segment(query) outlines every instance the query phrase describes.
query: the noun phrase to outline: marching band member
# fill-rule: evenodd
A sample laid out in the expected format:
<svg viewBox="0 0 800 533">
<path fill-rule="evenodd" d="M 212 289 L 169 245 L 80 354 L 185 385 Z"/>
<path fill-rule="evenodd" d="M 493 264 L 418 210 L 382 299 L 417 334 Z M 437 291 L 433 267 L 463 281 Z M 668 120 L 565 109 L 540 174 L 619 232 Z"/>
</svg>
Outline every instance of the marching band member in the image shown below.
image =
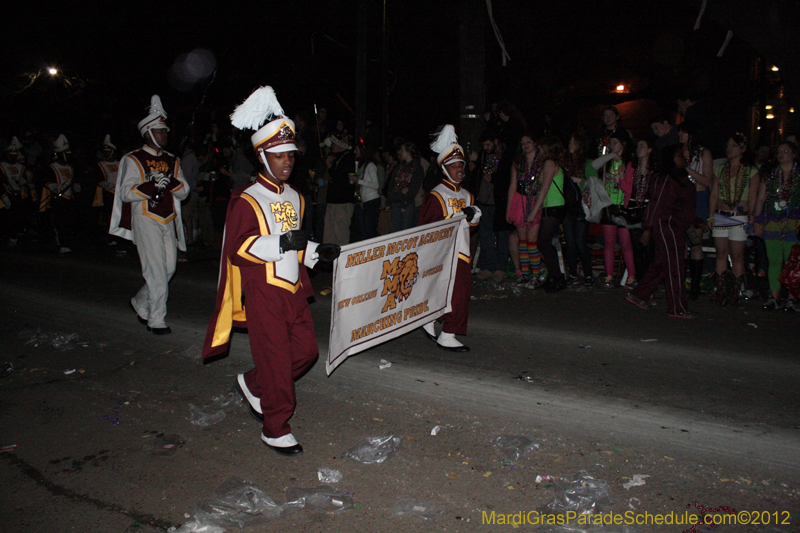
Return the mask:
<svg viewBox="0 0 800 533">
<path fill-rule="evenodd" d="M 42 192 L 40 206 L 40 212 L 51 211 L 52 223 L 60 253 L 68 253 L 72 251 L 69 247 L 74 230 L 75 216 L 75 192 L 79 192 L 79 185 L 74 182 L 74 169 L 68 162 L 67 158 L 70 153 L 69 143 L 65 135 L 60 134 L 53 145 L 54 160 L 48 167 L 51 171 L 45 181 L 45 187 Z"/>
<path fill-rule="evenodd" d="M 140 323 L 147 325 L 147 329 L 157 335 L 170 334 L 171 330 L 166 324 L 168 284 L 176 269 L 178 249 L 186 251 L 180 208 L 180 203 L 190 192 L 177 157 L 163 149 L 167 143 L 169 130 L 165 121 L 167 116 L 158 96 L 153 95 L 148 116 L 139 122 L 138 128 L 144 139 L 144 146 L 125 155 L 120 162 L 115 190 L 114 205 L 109 233 L 135 242 L 140 259 L 145 284 L 130 301 Z"/>
<path fill-rule="evenodd" d="M 438 154 L 437 162 L 444 174 L 444 179 L 425 196 L 421 209 L 419 219 L 420 225 L 451 218 L 460 212 L 467 216 L 468 225 L 461 225 L 457 242 L 459 257 L 455 278 L 455 284 L 451 303 L 452 311 L 442 317 L 443 325 L 440 335 L 436 335 L 433 321 L 421 327 L 426 335 L 442 349 L 457 352 L 466 352 L 470 349 L 455 339 L 455 335 L 466 335 L 471 287 L 470 265 L 471 261 L 469 228 L 477 226 L 480 220 L 481 211 L 474 203 L 474 194 L 460 186 L 465 176 L 465 157 L 463 148 L 457 143 L 457 138 L 453 125 L 445 125 L 431 144 L 431 149 Z"/>
<path fill-rule="evenodd" d="M 6 198 L 7 207 L 9 211 L 8 217 L 9 221 L 8 235 L 9 239 L 8 244 L 12 246 L 16 245 L 18 237 L 25 229 L 25 225 L 32 212 L 33 202 L 37 199 L 30 171 L 26 168 L 20 153 L 22 146 L 17 137 L 13 137 L 11 143 L 4 149 L 4 157 L 0 164 L 0 191 Z"/>
<path fill-rule="evenodd" d="M 111 142 L 110 135 L 107 134 L 104 139 L 102 147 L 102 157 L 97 163 L 97 187 L 92 205 L 92 207 L 102 207 L 114 202 L 113 198 L 116 186 L 118 172 L 120 161 L 115 157 L 116 151 L 116 146 Z"/>
<path fill-rule="evenodd" d="M 91 207 L 99 209 L 99 218 L 103 226 L 109 223 L 112 210 L 119 166 L 119 160 L 115 157 L 116 153 L 116 146 L 111 142 L 110 135 L 106 134 L 103 143 L 101 153 L 101 157 L 94 170 L 97 184 Z M 117 245 L 116 240 L 109 240 L 109 245 Z"/>
<path fill-rule="evenodd" d="M 314 294 L 306 269 L 314 266 L 318 260 L 330 262 L 340 255 L 339 245 L 309 242 L 307 233 L 300 229 L 305 208 L 303 197 L 287 183 L 293 169 L 296 151 L 294 122 L 285 117 L 272 88 L 267 86 L 258 89 L 231 114 L 231 122 L 236 128 L 257 130 L 250 138 L 263 166 L 256 181 L 233 191 L 227 212 L 216 307 L 208 327 L 202 357 L 207 358 L 227 352 L 232 327 L 247 327 L 255 368 L 237 376 L 236 387 L 248 403 L 251 414 L 262 423 L 261 439 L 270 449 L 287 456 L 302 453 L 303 449 L 292 433 L 289 423 L 296 406 L 295 382 L 310 369 L 318 358 L 318 348 L 307 298 Z"/>
</svg>

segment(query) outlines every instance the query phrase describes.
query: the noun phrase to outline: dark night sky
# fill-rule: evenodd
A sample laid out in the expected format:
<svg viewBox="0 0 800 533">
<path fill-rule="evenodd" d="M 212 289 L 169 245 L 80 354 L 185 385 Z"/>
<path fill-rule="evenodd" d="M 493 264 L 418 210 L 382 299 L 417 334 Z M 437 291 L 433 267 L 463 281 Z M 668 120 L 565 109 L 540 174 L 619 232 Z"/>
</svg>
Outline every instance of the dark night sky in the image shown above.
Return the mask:
<svg viewBox="0 0 800 533">
<path fill-rule="evenodd" d="M 27 121 L 44 130 L 69 129 L 96 136 L 107 130 L 126 133 L 143 115 L 151 94 L 160 93 L 168 112 L 184 127 L 209 80 L 202 80 L 189 90 L 178 91 L 169 83 L 169 70 L 178 57 L 200 47 L 209 50 L 216 59 L 217 76 L 209 88 L 199 122 L 209 121 L 208 110 L 218 109 L 226 115 L 258 85 L 272 84 L 286 111 L 312 110 L 312 102 L 328 106 L 334 116 L 351 119 L 340 99 L 353 106 L 355 89 L 356 1 L 300 1 L 281 3 L 142 2 L 117 4 L 92 2 L 17 3 L 6 19 L 9 49 L 3 60 L 3 111 L 8 123 L 20 128 Z M 506 98 L 516 102 L 530 119 L 548 111 L 565 116 L 582 116 L 580 110 L 632 97 L 612 94 L 612 88 L 621 81 L 631 86 L 635 96 L 647 97 L 670 111 L 678 91 L 687 87 L 728 98 L 749 98 L 748 68 L 755 51 L 744 41 L 735 38 L 722 59 L 715 58 L 727 30 L 706 17 L 699 31 L 691 31 L 701 1 L 644 2 L 640 1 L 515 2 L 494 0 L 494 14 L 512 60 L 505 68 L 484 7 L 485 34 L 473 36 L 486 42 L 486 103 Z M 458 117 L 458 2 L 403 3 L 387 0 L 389 33 L 390 123 L 394 132 L 418 136 Z M 370 1 L 368 16 L 368 109 L 378 118 L 379 106 L 382 2 Z M 68 89 L 62 80 L 43 77 L 27 90 L 18 92 L 27 82 L 24 75 L 53 64 L 75 83 Z"/>
</svg>

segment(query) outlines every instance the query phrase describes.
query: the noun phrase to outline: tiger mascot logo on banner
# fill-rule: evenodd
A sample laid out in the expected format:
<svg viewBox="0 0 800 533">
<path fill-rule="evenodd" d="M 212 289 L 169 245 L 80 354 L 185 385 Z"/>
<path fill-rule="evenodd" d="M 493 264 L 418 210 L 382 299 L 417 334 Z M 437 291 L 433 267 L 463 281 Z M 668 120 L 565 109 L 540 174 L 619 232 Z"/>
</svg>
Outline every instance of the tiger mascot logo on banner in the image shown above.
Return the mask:
<svg viewBox="0 0 800 533">
<path fill-rule="evenodd" d="M 387 296 L 387 299 L 380 313 L 395 309 L 398 302 L 408 299 L 410 295 L 419 273 L 417 253 L 413 252 L 400 259 L 396 258 L 392 261 L 384 261 L 380 280 L 384 282 L 381 296 Z"/>
</svg>

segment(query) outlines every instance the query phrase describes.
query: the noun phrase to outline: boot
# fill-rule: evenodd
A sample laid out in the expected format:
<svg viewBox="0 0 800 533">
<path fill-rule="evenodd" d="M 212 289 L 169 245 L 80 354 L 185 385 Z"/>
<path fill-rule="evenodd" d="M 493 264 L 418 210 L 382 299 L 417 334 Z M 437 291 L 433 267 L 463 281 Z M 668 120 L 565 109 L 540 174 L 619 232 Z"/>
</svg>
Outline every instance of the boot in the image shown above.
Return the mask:
<svg viewBox="0 0 800 533">
<path fill-rule="evenodd" d="M 704 263 L 704 259 L 691 259 L 689 265 L 689 271 L 691 279 L 691 285 L 690 289 L 689 300 L 695 301 L 699 298 L 701 289 L 701 280 Z"/>
<path fill-rule="evenodd" d="M 719 276 L 714 269 L 709 275 L 709 280 L 708 287 L 710 287 L 710 292 L 707 293 L 713 301 L 717 292 L 717 285 Z"/>
<path fill-rule="evenodd" d="M 746 290 L 746 274 L 742 274 L 736 278 L 732 294 L 730 300 L 730 305 L 733 307 L 737 307 L 739 302 L 740 297 L 743 290 Z"/>
<path fill-rule="evenodd" d="M 725 302 L 725 290 L 724 286 L 725 278 L 725 272 L 721 273 L 723 274 L 716 273 L 716 279 L 714 295 L 714 300 L 716 304 L 720 306 L 724 306 Z"/>
</svg>

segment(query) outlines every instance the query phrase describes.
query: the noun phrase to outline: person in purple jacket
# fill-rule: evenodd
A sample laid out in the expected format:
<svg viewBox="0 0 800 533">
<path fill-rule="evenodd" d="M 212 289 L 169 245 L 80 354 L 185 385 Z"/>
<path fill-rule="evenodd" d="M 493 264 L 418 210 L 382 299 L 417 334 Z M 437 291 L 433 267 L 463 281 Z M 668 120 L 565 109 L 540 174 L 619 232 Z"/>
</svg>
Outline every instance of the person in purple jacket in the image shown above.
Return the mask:
<svg viewBox="0 0 800 533">
<path fill-rule="evenodd" d="M 687 163 L 681 147 L 669 146 L 662 151 L 663 168 L 652 180 L 649 191 L 649 202 L 643 217 L 643 234 L 641 240 L 645 246 L 651 237 L 655 244 L 655 256 L 654 261 L 635 289 L 626 296 L 626 300 L 643 309 L 649 309 L 649 300 L 660 284 L 664 282 L 667 302 L 667 312 L 671 317 L 684 318 L 696 318 L 699 314 L 689 310 L 687 293 L 685 287 L 685 274 L 686 252 L 685 233 L 688 228 L 697 218 L 695 213 L 696 193 L 694 184 L 690 180 L 686 169 Z"/>
</svg>

